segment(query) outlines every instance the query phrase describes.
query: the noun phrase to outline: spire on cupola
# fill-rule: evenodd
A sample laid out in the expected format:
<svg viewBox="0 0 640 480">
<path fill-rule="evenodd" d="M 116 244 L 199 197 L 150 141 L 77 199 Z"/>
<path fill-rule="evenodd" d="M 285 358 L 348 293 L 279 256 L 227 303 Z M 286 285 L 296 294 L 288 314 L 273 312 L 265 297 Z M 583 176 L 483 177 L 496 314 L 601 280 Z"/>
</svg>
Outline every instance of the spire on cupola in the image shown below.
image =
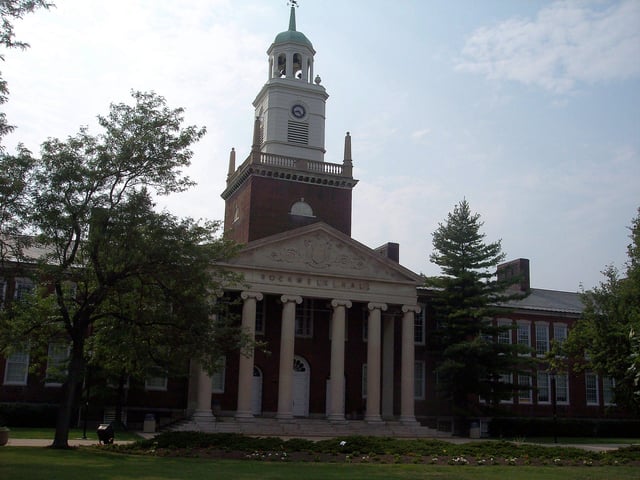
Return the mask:
<svg viewBox="0 0 640 480">
<path fill-rule="evenodd" d="M 291 31 L 296 31 L 296 22 L 295 11 L 295 7 L 297 7 L 297 2 L 293 1 L 295 2 L 290 2 L 291 4 L 290 18 L 289 22 L 289 26 L 288 30 Z"/>
</svg>

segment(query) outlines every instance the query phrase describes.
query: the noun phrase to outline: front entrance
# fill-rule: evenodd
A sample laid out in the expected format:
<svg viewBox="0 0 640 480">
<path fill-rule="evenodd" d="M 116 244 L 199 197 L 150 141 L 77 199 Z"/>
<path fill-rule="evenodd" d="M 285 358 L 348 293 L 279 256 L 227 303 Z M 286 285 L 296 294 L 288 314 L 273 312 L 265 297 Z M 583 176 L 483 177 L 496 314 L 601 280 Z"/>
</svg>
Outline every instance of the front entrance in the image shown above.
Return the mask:
<svg viewBox="0 0 640 480">
<path fill-rule="evenodd" d="M 293 366 L 293 416 L 300 417 L 307 417 L 309 414 L 309 398 L 310 376 L 310 369 L 308 363 L 301 357 L 295 355 Z"/>
</svg>

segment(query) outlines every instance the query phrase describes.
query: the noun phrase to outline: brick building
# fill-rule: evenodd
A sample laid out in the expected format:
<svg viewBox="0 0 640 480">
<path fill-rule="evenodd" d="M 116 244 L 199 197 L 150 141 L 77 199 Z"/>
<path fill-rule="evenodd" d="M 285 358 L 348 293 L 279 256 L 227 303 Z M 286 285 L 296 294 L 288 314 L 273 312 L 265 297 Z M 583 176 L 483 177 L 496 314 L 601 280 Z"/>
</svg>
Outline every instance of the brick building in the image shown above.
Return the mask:
<svg viewBox="0 0 640 480">
<path fill-rule="evenodd" d="M 246 333 L 267 345 L 268 354 L 259 349 L 248 356 L 239 354 L 225 359 L 223 370 L 209 377 L 198 365 L 185 359 L 186 378 L 170 379 L 162 377 L 126 382 L 125 410 L 132 425 L 139 425 L 147 412 L 167 421 L 182 417 L 190 418 L 189 428 L 215 429 L 216 417 L 230 419 L 246 427 L 261 418 L 273 418 L 285 424 L 299 418 L 317 419 L 333 425 L 358 420 L 375 427 L 392 422 L 415 429 L 421 423 L 437 425 L 450 416 L 449 405 L 439 399 L 433 359 L 425 341 L 436 326 L 429 308 L 429 291 L 423 288 L 421 277 L 399 264 L 399 246 L 391 243 L 372 250 L 351 237 L 352 191 L 358 181 L 354 179 L 350 133 L 346 133 L 342 164 L 324 162 L 325 106 L 328 95 L 314 71 L 314 49 L 308 38 L 296 29 L 295 9 L 291 8 L 289 29 L 277 35 L 267 51 L 269 78 L 254 100 L 253 144 L 249 156 L 237 166 L 234 150 L 230 154 L 226 188 L 222 194 L 225 204 L 225 235 L 245 245 L 242 252 L 224 267 L 244 275 L 248 287 L 226 294 L 242 298 L 241 321 Z M 528 375 L 508 376 L 504 380 L 532 386 L 503 403 L 504 410 L 520 416 L 550 416 L 552 408 L 567 417 L 597 417 L 611 414 L 613 380 L 588 372 L 582 376 L 550 371 L 543 365 Z M 500 275 L 524 274 L 520 288 L 530 295 L 512 304 L 496 322 L 513 324 L 514 330 L 497 341 L 527 344 L 540 356 L 549 350 L 552 340 L 562 340 L 582 311 L 579 294 L 530 288 L 528 260 L 519 259 L 501 266 Z M 0 402 L 57 403 L 60 383 L 47 382 L 47 371 L 28 374 L 29 352 L 19 352 L 0 362 Z M 29 285 L 21 276 L 5 274 L 2 295 L 17 298 Z M 93 408 L 93 416 L 102 420 L 113 413 L 113 396 L 105 395 Z M 64 345 L 50 344 L 50 363 L 64 361 Z"/>
</svg>

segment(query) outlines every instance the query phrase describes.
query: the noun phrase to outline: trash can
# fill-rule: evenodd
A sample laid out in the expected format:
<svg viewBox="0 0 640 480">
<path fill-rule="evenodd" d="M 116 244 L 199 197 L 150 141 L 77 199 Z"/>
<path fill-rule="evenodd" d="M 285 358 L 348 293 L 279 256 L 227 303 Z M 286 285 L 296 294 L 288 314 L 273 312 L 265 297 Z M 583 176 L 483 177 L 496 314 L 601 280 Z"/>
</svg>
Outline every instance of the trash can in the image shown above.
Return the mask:
<svg viewBox="0 0 640 480">
<path fill-rule="evenodd" d="M 480 425 L 479 422 L 471 422 L 469 437 L 472 439 L 480 439 L 481 437 Z"/>
<path fill-rule="evenodd" d="M 115 435 L 114 430 L 111 424 L 100 424 L 97 429 L 97 434 L 99 443 L 106 444 L 113 444 Z"/>
<path fill-rule="evenodd" d="M 153 414 L 146 414 L 144 419 L 143 426 L 143 433 L 155 433 L 156 431 L 156 422 L 155 418 Z"/>
</svg>

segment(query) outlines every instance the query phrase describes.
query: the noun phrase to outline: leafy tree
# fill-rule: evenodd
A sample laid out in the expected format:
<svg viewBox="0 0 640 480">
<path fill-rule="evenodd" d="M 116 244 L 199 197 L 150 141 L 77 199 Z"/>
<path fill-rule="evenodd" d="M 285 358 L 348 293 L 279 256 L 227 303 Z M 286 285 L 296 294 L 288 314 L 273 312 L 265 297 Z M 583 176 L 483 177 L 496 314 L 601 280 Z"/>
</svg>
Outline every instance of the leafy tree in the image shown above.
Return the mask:
<svg viewBox="0 0 640 480">
<path fill-rule="evenodd" d="M 218 236 L 219 223 L 179 219 L 166 212 L 155 212 L 151 193 L 168 194 L 184 190 L 193 184 L 181 171 L 190 164 L 190 146 L 204 135 L 205 129 L 192 126 L 183 127 L 183 109 L 169 109 L 164 99 L 156 94 L 134 92 L 135 105 L 113 104 L 107 116 L 97 117 L 103 133 L 93 136 L 84 128 L 65 141 L 50 139 L 43 143 L 41 157 L 33 160 L 32 195 L 28 220 L 38 234 L 35 241 L 43 253 L 33 274 L 46 295 L 36 295 L 5 310 L 0 330 L 0 345 L 6 346 L 28 340 L 30 351 L 43 353 L 45 344 L 55 338 L 69 343 L 70 352 L 63 398 L 60 407 L 53 447 L 68 447 L 68 431 L 88 361 L 98 363 L 106 369 L 142 375 L 155 368 L 170 372 L 175 365 L 194 358 L 211 371 L 225 349 L 237 348 L 242 339 L 226 316 L 215 316 L 215 294 L 239 279 L 214 265 L 236 253 L 237 247 Z"/>
<path fill-rule="evenodd" d="M 12 21 L 23 18 L 25 14 L 30 13 L 39 8 L 49 9 L 54 4 L 41 0 L 2 0 L 0 3 L 0 16 L 1 20 L 0 29 L 0 44 L 6 48 L 14 48 L 25 49 L 29 47 L 28 43 L 23 42 L 16 39 Z M 14 129 L 8 124 L 5 113 L 0 111 L 0 138 Z M 4 104 L 8 99 L 9 90 L 6 82 L 0 74 L 0 104 Z M 0 60 L 4 60 L 4 55 L 0 53 Z"/>
<path fill-rule="evenodd" d="M 596 288 L 583 292 L 582 297 L 585 307 L 582 317 L 576 323 L 563 347 L 563 351 L 567 357 L 580 358 L 585 360 L 574 365 L 577 370 L 589 369 L 605 376 L 609 376 L 615 379 L 615 398 L 617 403 L 636 412 L 640 412 L 640 323 L 640 207 L 638 214 L 632 221 L 630 228 L 631 243 L 627 247 L 628 258 L 623 277 L 614 266 L 608 266 L 603 272 L 604 278 Z"/>
<path fill-rule="evenodd" d="M 16 155 L 8 155 L 0 143 L 0 265 L 8 258 L 15 259 L 20 257 L 29 237 L 20 235 L 24 227 L 24 209 L 28 195 L 27 188 L 28 182 L 26 177 L 31 167 L 31 153 L 20 144 Z M 0 4 L 0 47 L 25 49 L 30 45 L 16 39 L 13 24 L 13 20 L 20 19 L 39 8 L 47 9 L 53 5 L 43 0 L 2 0 Z M 14 127 L 9 125 L 4 112 L 0 112 L 0 142 L 6 134 L 12 131 Z M 7 103 L 9 92 L 7 82 L 3 79 L 0 72 L 0 105 Z M 0 60 L 4 61 L 4 54 L 0 53 Z M 12 242 L 7 242 L 8 237 L 12 238 Z"/>
<path fill-rule="evenodd" d="M 500 382 L 500 375 L 523 369 L 530 360 L 517 354 L 530 351 L 521 345 L 498 343 L 495 338 L 503 331 L 511 331 L 512 327 L 495 325 L 492 321 L 499 313 L 504 314 L 505 310 L 500 304 L 523 295 L 508 289 L 519 279 L 501 280 L 496 279 L 496 267 L 504 258 L 500 241 L 485 243 L 485 236 L 480 230 L 483 225 L 478 214 L 472 213 L 467 201 L 463 200 L 449 213 L 445 223 L 439 223 L 437 230 L 433 233 L 433 251 L 429 259 L 441 268 L 442 276 L 426 278 L 426 286 L 432 287 L 433 305 L 437 327 L 432 338 L 434 352 L 439 360 L 436 367 L 440 387 L 443 393 L 452 403 L 454 414 L 457 418 L 455 429 L 456 433 L 464 433 L 464 417 L 471 413 L 474 396 L 480 395 L 495 404 L 507 395 L 511 395 L 519 386 Z"/>
</svg>

